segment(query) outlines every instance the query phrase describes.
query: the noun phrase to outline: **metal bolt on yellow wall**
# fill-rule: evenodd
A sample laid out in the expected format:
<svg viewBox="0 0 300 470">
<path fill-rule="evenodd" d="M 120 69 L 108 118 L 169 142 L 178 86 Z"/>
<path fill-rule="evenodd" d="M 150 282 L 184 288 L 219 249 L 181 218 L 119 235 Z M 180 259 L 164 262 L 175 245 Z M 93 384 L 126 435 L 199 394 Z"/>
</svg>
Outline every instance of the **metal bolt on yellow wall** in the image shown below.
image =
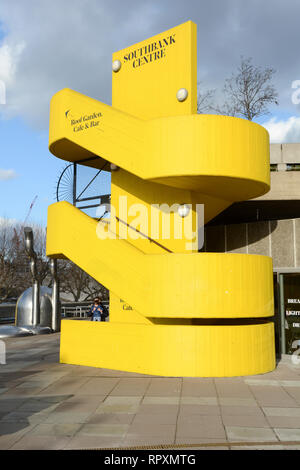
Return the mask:
<svg viewBox="0 0 300 470">
<path fill-rule="evenodd" d="M 224 116 L 196 114 L 197 100 L 197 76 L 196 25 L 190 21 L 112 55 L 112 107 L 68 89 L 58 92 L 51 100 L 49 148 L 54 155 L 65 160 L 99 168 L 107 161 L 111 170 L 111 224 L 99 223 L 65 201 L 51 205 L 48 212 L 47 255 L 51 257 L 67 257 L 110 290 L 110 321 L 105 323 L 62 320 L 60 362 L 167 376 L 242 376 L 268 372 L 275 367 L 273 288 L 272 261 L 269 257 L 254 255 L 198 252 L 199 228 L 236 201 L 251 199 L 267 192 L 270 187 L 269 160 L 269 136 L 264 128 L 246 120 Z M 171 228 L 167 237 L 162 222 L 166 214 L 165 207 L 173 207 L 169 214 Z M 181 228 L 183 219 L 192 226 L 193 240 Z M 204 205 L 204 220 L 200 222 L 198 205 Z M 137 207 L 142 207 L 143 217 L 137 215 Z M 138 218 L 139 230 L 134 225 Z M 153 226 L 157 235 L 153 239 Z"/>
</svg>

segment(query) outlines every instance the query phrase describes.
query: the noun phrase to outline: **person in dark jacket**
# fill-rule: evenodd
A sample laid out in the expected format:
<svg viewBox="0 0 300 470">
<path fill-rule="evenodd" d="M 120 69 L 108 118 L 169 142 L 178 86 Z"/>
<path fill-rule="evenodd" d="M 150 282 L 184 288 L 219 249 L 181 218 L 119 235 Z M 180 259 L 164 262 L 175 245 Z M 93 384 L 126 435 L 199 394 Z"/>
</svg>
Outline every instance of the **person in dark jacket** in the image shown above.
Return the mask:
<svg viewBox="0 0 300 470">
<path fill-rule="evenodd" d="M 104 321 L 105 322 L 107 317 L 109 316 L 109 312 L 107 308 L 102 301 L 100 297 L 99 299 L 98 297 L 100 306 L 102 308 L 101 321 Z"/>
<path fill-rule="evenodd" d="M 90 309 L 88 316 L 92 316 L 91 321 L 102 321 L 103 309 L 103 307 L 101 306 L 99 298 L 95 298 L 94 301 L 94 302 Z"/>
</svg>

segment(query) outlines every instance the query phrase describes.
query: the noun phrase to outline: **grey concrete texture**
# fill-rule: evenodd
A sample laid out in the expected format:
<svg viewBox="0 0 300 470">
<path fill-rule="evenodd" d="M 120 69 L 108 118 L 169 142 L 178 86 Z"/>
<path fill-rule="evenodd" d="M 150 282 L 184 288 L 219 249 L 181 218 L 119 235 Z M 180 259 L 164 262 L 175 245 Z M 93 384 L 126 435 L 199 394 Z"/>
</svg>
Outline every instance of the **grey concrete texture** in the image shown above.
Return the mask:
<svg viewBox="0 0 300 470">
<path fill-rule="evenodd" d="M 291 163 L 300 163 L 300 143 L 286 143 L 282 144 L 270 144 L 270 164 Z"/>
<path fill-rule="evenodd" d="M 262 196 L 252 199 L 258 201 L 266 201 L 291 200 L 299 200 L 300 198 L 299 188 L 300 176 L 300 171 L 272 171 L 270 181 L 270 189 L 267 193 Z"/>
<path fill-rule="evenodd" d="M 223 226 L 221 231 L 219 226 L 210 226 L 205 229 L 206 249 L 207 252 L 219 252 L 236 253 L 253 254 L 271 256 L 273 260 L 273 268 L 300 268 L 300 219 L 288 219 L 284 220 L 278 220 L 266 221 L 238 224 L 234 224 Z"/>
<path fill-rule="evenodd" d="M 295 365 L 287 356 L 277 364 L 276 369 L 270 373 L 254 376 L 227 378 L 162 377 L 59 363 L 59 334 L 21 338 L 10 338 L 5 341 L 7 353 L 6 364 L 0 366 L 0 450 L 41 449 L 45 450 L 76 449 L 107 449 L 141 447 L 154 449 L 156 445 L 168 450 L 187 450 L 300 449 L 300 365 Z"/>
</svg>

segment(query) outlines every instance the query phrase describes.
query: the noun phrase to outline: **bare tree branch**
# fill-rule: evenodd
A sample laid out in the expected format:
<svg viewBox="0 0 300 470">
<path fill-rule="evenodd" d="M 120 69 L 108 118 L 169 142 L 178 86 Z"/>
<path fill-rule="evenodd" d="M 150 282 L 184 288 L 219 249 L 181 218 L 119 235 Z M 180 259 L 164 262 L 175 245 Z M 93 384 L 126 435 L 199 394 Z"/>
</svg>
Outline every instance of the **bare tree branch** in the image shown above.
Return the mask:
<svg viewBox="0 0 300 470">
<path fill-rule="evenodd" d="M 252 58 L 241 58 L 241 62 L 236 73 L 233 73 L 231 77 L 225 80 L 223 91 L 225 98 L 225 102 L 220 106 L 211 107 L 218 114 L 241 117 L 251 121 L 260 116 L 269 114 L 269 106 L 273 104 L 278 105 L 278 94 L 271 81 L 275 71 L 272 67 L 263 69 L 252 64 Z"/>
<path fill-rule="evenodd" d="M 213 108 L 212 101 L 215 93 L 215 89 L 203 90 L 201 88 L 201 82 L 199 82 L 197 86 L 201 89 L 199 90 L 198 88 L 197 107 L 197 113 L 202 114 L 209 113 Z"/>
</svg>

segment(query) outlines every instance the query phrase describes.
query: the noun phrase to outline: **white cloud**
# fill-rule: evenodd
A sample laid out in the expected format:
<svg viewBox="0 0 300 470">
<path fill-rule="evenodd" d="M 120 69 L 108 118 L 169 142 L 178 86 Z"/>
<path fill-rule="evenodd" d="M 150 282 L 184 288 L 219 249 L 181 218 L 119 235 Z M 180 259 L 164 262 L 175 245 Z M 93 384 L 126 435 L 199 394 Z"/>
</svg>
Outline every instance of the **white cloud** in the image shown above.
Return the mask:
<svg viewBox="0 0 300 470">
<path fill-rule="evenodd" d="M 12 169 L 5 170 L 0 168 L 0 181 L 12 179 L 16 178 L 17 176 L 16 172 Z"/>
<path fill-rule="evenodd" d="M 61 89 L 67 87 L 75 90 L 110 104 L 111 100 L 111 59 L 112 53 L 150 35 L 153 24 L 160 14 L 160 8 L 147 0 L 146 5 L 138 0 L 132 0 L 130 9 L 126 2 L 115 0 L 108 2 L 93 0 L 54 0 L 47 2 L 16 0 L 1 0 L 0 21 L 4 27 L 4 36 L 0 45 L 0 79 L 6 84 L 6 105 L 1 110 L 5 117 L 21 116 L 38 128 L 48 129 L 49 104 L 52 96 Z"/>
<path fill-rule="evenodd" d="M 268 121 L 262 124 L 268 131 L 270 135 L 270 143 L 296 143 L 300 142 L 300 117 L 293 116 L 285 120 L 277 120 L 277 118 L 272 118 Z"/>
<path fill-rule="evenodd" d="M 0 79 L 8 86 L 14 82 L 15 77 L 17 69 L 17 65 L 21 55 L 25 47 L 25 43 L 21 41 L 21 43 L 14 45 L 3 44 L 0 48 Z"/>
<path fill-rule="evenodd" d="M 111 100 L 111 54 L 116 51 L 191 19 L 198 25 L 198 78 L 207 89 L 216 88 L 221 92 L 225 77 L 230 77 L 239 64 L 240 56 L 253 57 L 253 64 L 277 69 L 275 85 L 278 90 L 280 105 L 290 110 L 295 109 L 291 99 L 291 83 L 299 78 L 300 61 L 298 51 L 300 3 L 295 0 L 272 0 L 243 2 L 235 0 L 214 0 L 207 2 L 196 0 L 131 0 L 127 2 L 120 0 L 54 0 L 50 2 L 35 0 L 0 0 L 0 78 L 6 85 L 6 105 L 0 108 L 7 117 L 20 116 L 43 130 L 48 128 L 49 103 L 52 96 L 61 89 L 67 87 L 109 104 Z"/>
</svg>

